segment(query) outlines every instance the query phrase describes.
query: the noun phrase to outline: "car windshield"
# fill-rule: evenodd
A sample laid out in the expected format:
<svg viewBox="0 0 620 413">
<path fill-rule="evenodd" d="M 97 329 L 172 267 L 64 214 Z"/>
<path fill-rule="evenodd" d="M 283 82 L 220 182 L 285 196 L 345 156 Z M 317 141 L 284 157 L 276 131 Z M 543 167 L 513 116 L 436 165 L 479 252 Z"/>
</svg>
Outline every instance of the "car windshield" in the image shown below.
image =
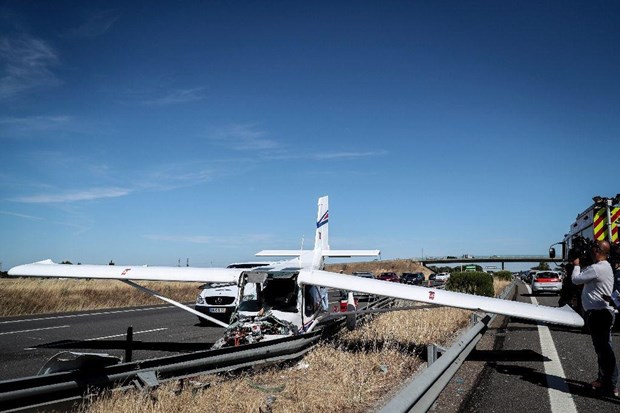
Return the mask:
<svg viewBox="0 0 620 413">
<path fill-rule="evenodd" d="M 207 289 L 208 288 L 219 288 L 223 287 L 236 286 L 236 283 L 232 282 L 224 283 L 220 283 L 212 282 L 204 285 L 203 288 Z"/>
<path fill-rule="evenodd" d="M 549 272 L 542 272 L 537 274 L 536 273 L 536 278 L 558 278 L 558 274 L 557 273 Z"/>
</svg>

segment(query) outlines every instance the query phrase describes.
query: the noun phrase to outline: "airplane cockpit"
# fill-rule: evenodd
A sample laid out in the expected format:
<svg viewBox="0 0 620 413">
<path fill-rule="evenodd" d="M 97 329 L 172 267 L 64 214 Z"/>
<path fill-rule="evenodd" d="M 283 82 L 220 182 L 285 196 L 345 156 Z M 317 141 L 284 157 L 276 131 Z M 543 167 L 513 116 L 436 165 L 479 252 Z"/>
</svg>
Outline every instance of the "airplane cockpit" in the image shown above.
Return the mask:
<svg viewBox="0 0 620 413">
<path fill-rule="evenodd" d="M 239 311 L 244 312 L 255 312 L 273 310 L 287 312 L 298 312 L 298 305 L 300 298 L 300 288 L 297 283 L 297 277 L 298 273 L 297 269 L 287 269 L 280 271 L 253 271 L 245 273 L 242 282 L 240 294 L 241 298 L 239 307 Z M 254 284 L 256 288 L 248 289 L 248 284 Z M 248 290 L 253 293 L 246 294 Z"/>
</svg>

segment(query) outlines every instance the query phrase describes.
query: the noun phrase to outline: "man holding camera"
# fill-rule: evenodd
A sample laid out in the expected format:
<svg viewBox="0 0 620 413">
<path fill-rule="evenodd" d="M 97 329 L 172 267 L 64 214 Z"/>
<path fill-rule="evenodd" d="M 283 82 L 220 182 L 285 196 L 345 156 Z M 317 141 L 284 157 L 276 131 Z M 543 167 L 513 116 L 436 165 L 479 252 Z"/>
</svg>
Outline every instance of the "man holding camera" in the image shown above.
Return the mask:
<svg viewBox="0 0 620 413">
<path fill-rule="evenodd" d="M 594 263 L 581 271 L 579 257 L 572 262 L 575 266 L 572 275 L 573 284 L 579 285 L 583 284 L 582 299 L 582 305 L 585 313 L 586 323 L 589 329 L 592 341 L 598 359 L 598 378 L 591 383 L 593 390 L 600 396 L 618 396 L 617 382 L 618 378 L 618 370 L 611 340 L 611 330 L 613 326 L 615 316 L 614 309 L 610 306 L 609 299 L 612 293 L 614 284 L 614 275 L 611 266 L 607 260 L 610 252 L 610 244 L 606 241 L 597 241 L 591 248 L 591 253 Z"/>
</svg>

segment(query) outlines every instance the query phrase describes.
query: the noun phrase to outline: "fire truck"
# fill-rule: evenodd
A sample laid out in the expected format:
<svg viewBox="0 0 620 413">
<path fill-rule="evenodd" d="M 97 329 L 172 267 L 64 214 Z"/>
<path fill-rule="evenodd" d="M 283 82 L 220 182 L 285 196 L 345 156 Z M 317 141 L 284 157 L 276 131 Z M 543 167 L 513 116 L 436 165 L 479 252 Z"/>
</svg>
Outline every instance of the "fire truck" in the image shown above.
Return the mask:
<svg viewBox="0 0 620 413">
<path fill-rule="evenodd" d="M 561 245 L 561 260 L 567 272 L 560 295 L 559 305 L 569 304 L 577 311 L 581 311 L 580 288 L 572 284 L 570 271 L 572 261 L 579 256 L 583 267 L 591 264 L 590 250 L 592 245 L 595 241 L 606 240 L 611 244 L 611 253 L 609 259 L 612 266 L 620 261 L 619 229 L 620 225 L 620 193 L 612 198 L 607 198 L 596 196 L 592 198 L 593 204 L 577 216 L 575 221 L 571 224 L 569 232 L 565 235 L 563 241 L 553 244 L 549 249 L 550 258 L 556 258 L 555 245 Z M 620 279 L 615 282 L 619 284 Z"/>
<path fill-rule="evenodd" d="M 593 204 L 584 211 L 576 216 L 576 220 L 572 224 L 569 231 L 564 237 L 563 241 L 552 245 L 549 250 L 549 255 L 551 259 L 556 257 L 555 245 L 561 245 L 562 252 L 561 259 L 564 264 L 570 262 L 569 253 L 579 247 L 580 240 L 585 239 L 591 241 L 606 240 L 615 248 L 619 241 L 620 211 L 620 193 L 613 198 L 607 198 L 596 196 L 592 198 Z"/>
</svg>

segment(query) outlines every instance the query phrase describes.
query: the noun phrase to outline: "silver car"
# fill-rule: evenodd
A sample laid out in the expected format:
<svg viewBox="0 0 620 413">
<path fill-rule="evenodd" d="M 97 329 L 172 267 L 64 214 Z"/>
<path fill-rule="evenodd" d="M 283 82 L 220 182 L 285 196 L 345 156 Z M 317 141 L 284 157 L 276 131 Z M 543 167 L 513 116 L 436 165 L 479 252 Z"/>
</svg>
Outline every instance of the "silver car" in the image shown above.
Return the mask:
<svg viewBox="0 0 620 413">
<path fill-rule="evenodd" d="M 559 272 L 553 271 L 537 271 L 532 277 L 531 286 L 533 294 L 536 294 L 545 292 L 557 294 L 561 293 L 562 285 L 561 276 Z"/>
</svg>

